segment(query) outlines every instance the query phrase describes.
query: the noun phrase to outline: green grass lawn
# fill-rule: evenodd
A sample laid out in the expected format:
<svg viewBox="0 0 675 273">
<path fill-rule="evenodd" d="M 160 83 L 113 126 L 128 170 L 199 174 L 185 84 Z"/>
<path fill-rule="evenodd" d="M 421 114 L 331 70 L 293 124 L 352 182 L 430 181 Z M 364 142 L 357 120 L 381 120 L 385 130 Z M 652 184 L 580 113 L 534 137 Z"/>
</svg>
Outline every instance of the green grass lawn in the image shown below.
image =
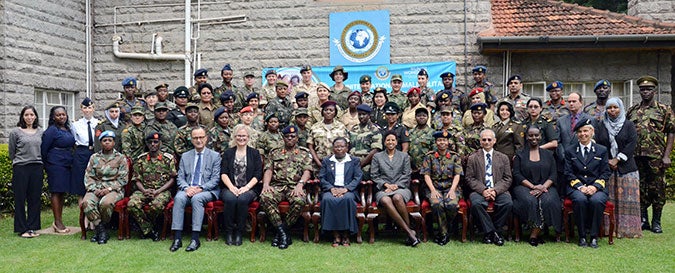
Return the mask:
<svg viewBox="0 0 675 273">
<path fill-rule="evenodd" d="M 0 272 L 232 272 L 340 272 L 447 272 L 459 270 L 463 272 L 675 272 L 675 207 L 671 204 L 666 206 L 663 218 L 665 233 L 657 235 L 647 231 L 642 239 L 616 239 L 614 246 L 607 245 L 607 239 L 603 238 L 599 249 L 580 248 L 574 243 L 547 243 L 535 248 L 524 242 L 516 243 L 509 241 L 502 247 L 474 242 L 461 243 L 455 240 L 442 248 L 430 241 L 412 249 L 403 245 L 404 236 L 379 236 L 374 244 L 354 244 L 350 247 L 332 248 L 328 241 L 317 244 L 300 242 L 296 232 L 294 243 L 289 249 L 281 250 L 269 246 L 269 241 L 252 243 L 246 241 L 242 247 L 225 246 L 223 240 L 208 242 L 202 236 L 202 247 L 196 252 L 188 253 L 183 250 L 173 253 L 169 252 L 170 240 L 156 242 L 139 240 L 134 232 L 130 240 L 118 241 L 115 233 L 111 232 L 113 238 L 105 246 L 79 240 L 79 234 L 63 236 L 45 235 L 32 239 L 23 239 L 12 232 L 13 221 L 10 217 L 0 220 Z M 68 226 L 76 226 L 79 211 L 75 208 L 66 208 L 64 219 Z M 42 227 L 48 227 L 52 223 L 51 211 L 44 210 L 42 214 Z M 184 247 L 189 242 L 184 237 Z"/>
</svg>

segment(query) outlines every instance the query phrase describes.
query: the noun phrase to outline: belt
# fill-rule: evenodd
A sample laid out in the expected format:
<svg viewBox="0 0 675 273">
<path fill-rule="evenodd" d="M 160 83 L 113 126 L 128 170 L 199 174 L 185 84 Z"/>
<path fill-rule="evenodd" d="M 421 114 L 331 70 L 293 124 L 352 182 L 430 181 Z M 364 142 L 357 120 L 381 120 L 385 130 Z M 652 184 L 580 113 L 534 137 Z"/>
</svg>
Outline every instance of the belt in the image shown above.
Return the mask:
<svg viewBox="0 0 675 273">
<path fill-rule="evenodd" d="M 78 149 L 82 148 L 85 148 L 91 151 L 93 151 L 94 147 L 90 145 L 91 146 L 83 145 L 77 145 L 76 149 L 77 147 Z"/>
</svg>

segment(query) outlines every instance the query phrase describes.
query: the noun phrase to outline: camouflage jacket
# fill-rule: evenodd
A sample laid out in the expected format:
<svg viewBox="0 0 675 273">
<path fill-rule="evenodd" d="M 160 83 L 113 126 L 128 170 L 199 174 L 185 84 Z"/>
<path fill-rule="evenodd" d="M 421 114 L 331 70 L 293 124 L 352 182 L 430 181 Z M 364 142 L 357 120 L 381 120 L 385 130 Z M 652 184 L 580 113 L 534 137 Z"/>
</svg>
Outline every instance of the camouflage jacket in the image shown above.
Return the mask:
<svg viewBox="0 0 675 273">
<path fill-rule="evenodd" d="M 302 176 L 304 171 L 313 171 L 312 156 L 307 148 L 297 147 L 290 151 L 286 151 L 284 147 L 273 150 L 265 161 L 265 170 L 272 170 L 273 174 L 270 184 L 272 186 L 287 186 L 294 187 Z"/>
<path fill-rule="evenodd" d="M 176 162 L 174 156 L 168 153 L 159 153 L 156 158 L 152 158 L 149 153 L 146 152 L 135 158 L 133 165 L 133 175 L 131 179 L 132 183 L 141 182 L 141 183 L 145 189 L 158 189 L 160 188 L 173 177 L 177 176 L 176 167 Z"/>
<path fill-rule="evenodd" d="M 89 193 L 99 189 L 105 189 L 110 188 L 114 191 L 124 194 L 124 187 L 127 183 L 129 168 L 126 157 L 118 151 L 113 150 L 112 154 L 106 155 L 101 152 L 94 153 L 90 158 L 85 173 L 85 187 Z"/>
</svg>

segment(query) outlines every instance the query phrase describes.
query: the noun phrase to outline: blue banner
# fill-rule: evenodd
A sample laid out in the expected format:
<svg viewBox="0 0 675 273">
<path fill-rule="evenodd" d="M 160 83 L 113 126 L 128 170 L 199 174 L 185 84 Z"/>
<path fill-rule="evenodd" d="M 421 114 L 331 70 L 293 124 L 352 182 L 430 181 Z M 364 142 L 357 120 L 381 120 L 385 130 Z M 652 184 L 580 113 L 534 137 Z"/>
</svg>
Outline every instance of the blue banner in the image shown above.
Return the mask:
<svg viewBox="0 0 675 273">
<path fill-rule="evenodd" d="M 420 69 L 425 69 L 430 77 L 427 86 L 435 90 L 439 90 L 443 89 L 443 84 L 440 75 L 445 72 L 450 72 L 456 75 L 456 64 L 453 60 L 447 62 L 410 63 L 406 64 L 374 65 L 343 66 L 348 78 L 344 81 L 346 86 L 355 91 L 360 91 L 360 87 L 359 78 L 363 75 L 367 75 L 371 76 L 372 90 L 376 87 L 385 87 L 390 93 L 391 89 L 390 83 L 392 75 L 397 74 L 402 75 L 403 81 L 402 91 L 406 91 L 412 87 L 418 86 L 417 79 L 417 75 Z M 301 80 L 300 67 L 288 67 L 284 68 L 264 68 L 261 75 L 265 75 L 268 70 L 275 69 L 279 79 L 289 84 L 289 90 L 292 90 L 292 86 L 297 85 Z M 334 84 L 329 75 L 333 71 L 334 66 L 326 66 L 324 67 L 312 67 L 314 82 L 323 82 L 330 86 Z M 264 86 L 268 83 L 264 77 L 261 84 Z"/>
<path fill-rule="evenodd" d="M 343 65 L 374 64 L 390 64 L 390 33 L 389 29 L 390 19 L 388 10 L 380 10 L 376 11 L 350 12 L 333 13 L 329 14 L 330 66 Z"/>
</svg>

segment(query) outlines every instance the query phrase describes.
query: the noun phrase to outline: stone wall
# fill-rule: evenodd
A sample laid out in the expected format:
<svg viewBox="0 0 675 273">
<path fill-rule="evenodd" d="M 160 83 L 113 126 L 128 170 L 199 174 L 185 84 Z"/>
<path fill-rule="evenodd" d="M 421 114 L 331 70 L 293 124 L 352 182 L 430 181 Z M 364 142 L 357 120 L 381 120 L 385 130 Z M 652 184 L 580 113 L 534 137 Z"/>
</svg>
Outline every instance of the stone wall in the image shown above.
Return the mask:
<svg viewBox="0 0 675 273">
<path fill-rule="evenodd" d="M 627 14 L 632 16 L 636 16 L 648 19 L 656 20 L 660 21 L 665 22 L 675 23 L 675 1 L 669 0 L 628 0 L 628 9 Z"/>
<path fill-rule="evenodd" d="M 2 0 L 2 51 L 0 51 L 0 82 L 2 90 L 0 121 L 0 139 L 7 139 L 9 128 L 15 127 L 18 120 L 18 114 L 23 106 L 34 103 L 35 88 L 63 91 L 81 92 L 85 91 L 85 8 L 84 1 L 56 0 L 42 1 Z"/>
</svg>

